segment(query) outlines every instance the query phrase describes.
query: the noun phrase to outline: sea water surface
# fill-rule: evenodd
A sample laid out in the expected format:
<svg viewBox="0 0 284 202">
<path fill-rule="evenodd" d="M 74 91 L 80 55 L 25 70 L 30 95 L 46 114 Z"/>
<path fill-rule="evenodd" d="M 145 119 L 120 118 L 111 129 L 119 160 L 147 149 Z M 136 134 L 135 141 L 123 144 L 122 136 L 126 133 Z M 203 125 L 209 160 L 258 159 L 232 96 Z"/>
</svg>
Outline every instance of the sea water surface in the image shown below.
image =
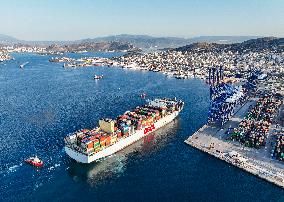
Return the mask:
<svg viewBox="0 0 284 202">
<path fill-rule="evenodd" d="M 205 123 L 209 104 L 209 90 L 207 85 L 199 79 L 181 80 L 166 77 L 160 73 L 137 71 L 119 68 L 99 67 L 68 69 L 62 68 L 62 63 L 49 63 L 50 56 L 42 56 L 34 54 L 14 54 L 15 60 L 0 63 L 0 201 L 142 201 L 284 201 L 284 194 L 283 190 L 271 184 L 190 147 L 184 143 L 185 139 Z M 68 157 L 63 151 L 64 143 L 63 139 L 67 134 L 82 128 L 91 128 L 97 126 L 99 119 L 105 117 L 113 118 L 144 103 L 140 98 L 142 92 L 147 92 L 148 98 L 163 97 L 176 97 L 185 101 L 185 107 L 178 118 L 170 124 L 114 155 L 95 163 L 86 165 L 77 163 Z M 45 163 L 43 169 L 36 169 L 24 163 L 24 159 L 37 154 Z M 98 56 L 105 57 L 117 56 L 121 53 L 86 53 L 84 54 L 67 54 L 72 57 Z M 92 80 L 93 74 L 104 75 L 104 79 L 98 81 Z M 19 65 L 27 61 L 30 63 L 20 70 Z"/>
</svg>

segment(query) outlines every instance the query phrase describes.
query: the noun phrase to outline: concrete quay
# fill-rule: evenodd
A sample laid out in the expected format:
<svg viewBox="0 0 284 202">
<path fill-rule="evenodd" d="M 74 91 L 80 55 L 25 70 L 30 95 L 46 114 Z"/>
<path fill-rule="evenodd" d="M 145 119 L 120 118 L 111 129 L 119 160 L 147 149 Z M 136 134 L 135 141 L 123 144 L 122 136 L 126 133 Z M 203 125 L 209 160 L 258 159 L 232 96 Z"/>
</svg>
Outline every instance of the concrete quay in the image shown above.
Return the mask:
<svg viewBox="0 0 284 202">
<path fill-rule="evenodd" d="M 245 147 L 238 142 L 234 142 L 230 140 L 226 132 L 230 127 L 234 127 L 238 126 L 239 122 L 243 119 L 250 107 L 254 105 L 256 100 L 251 99 L 242 106 L 228 122 L 224 125 L 223 129 L 209 124 L 202 127 L 186 140 L 184 142 L 193 147 L 216 157 L 250 173 L 283 188 L 284 188 L 284 164 L 279 161 L 271 159 L 271 148 L 269 144 L 266 147 L 260 149 L 248 148 Z M 272 132 L 276 129 L 276 125 L 272 124 L 267 141 L 269 143 L 272 141 Z"/>
</svg>

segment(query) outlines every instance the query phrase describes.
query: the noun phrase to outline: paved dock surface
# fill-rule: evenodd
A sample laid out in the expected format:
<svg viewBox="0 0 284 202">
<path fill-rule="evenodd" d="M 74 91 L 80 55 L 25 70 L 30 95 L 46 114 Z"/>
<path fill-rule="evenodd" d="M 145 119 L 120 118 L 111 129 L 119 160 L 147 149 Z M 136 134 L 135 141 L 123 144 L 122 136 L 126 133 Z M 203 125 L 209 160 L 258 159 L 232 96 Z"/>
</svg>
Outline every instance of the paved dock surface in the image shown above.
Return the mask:
<svg viewBox="0 0 284 202">
<path fill-rule="evenodd" d="M 276 160 L 271 159 L 271 149 L 270 145 L 271 139 L 271 134 L 276 126 L 272 124 L 269 135 L 267 141 L 267 146 L 261 149 L 247 148 L 242 145 L 238 142 L 234 142 L 230 140 L 226 132 L 230 127 L 237 127 L 246 114 L 250 108 L 255 105 L 256 101 L 255 99 L 249 99 L 243 106 L 239 108 L 235 114 L 225 125 L 223 129 L 216 127 L 212 125 L 205 125 L 197 131 L 184 142 L 202 151 L 207 153 L 236 166 L 259 177 L 275 184 L 283 188 L 284 188 L 284 164 Z"/>
</svg>

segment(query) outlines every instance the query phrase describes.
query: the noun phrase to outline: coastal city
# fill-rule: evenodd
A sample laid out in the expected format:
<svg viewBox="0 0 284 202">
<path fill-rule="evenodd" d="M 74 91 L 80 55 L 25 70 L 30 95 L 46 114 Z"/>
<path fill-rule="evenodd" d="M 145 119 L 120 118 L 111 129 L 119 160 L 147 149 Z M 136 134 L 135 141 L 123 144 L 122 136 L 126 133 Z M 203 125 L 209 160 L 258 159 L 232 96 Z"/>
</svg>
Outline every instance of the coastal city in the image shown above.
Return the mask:
<svg viewBox="0 0 284 202">
<path fill-rule="evenodd" d="M 131 52 L 119 57 L 108 58 L 94 57 L 85 57 L 77 59 L 64 56 L 53 56 L 48 60 L 53 63 L 62 63 L 64 68 L 73 68 L 106 66 L 114 68 L 122 68 L 135 70 L 159 72 L 169 77 L 174 77 L 178 79 L 185 79 L 198 78 L 206 81 L 212 87 L 211 113 L 208 118 L 209 122 L 187 140 L 186 143 L 261 177 L 284 188 L 284 181 L 283 164 L 278 162 L 284 160 L 284 150 L 283 105 L 284 87 L 283 83 L 284 65 L 284 51 L 275 45 L 262 49 L 263 43 L 268 44 L 280 39 L 272 38 L 251 40 L 251 43 L 258 43 L 259 47 L 250 47 L 246 41 L 246 47 L 241 46 L 236 48 L 232 45 L 228 46 L 205 43 L 198 43 L 172 50 L 158 51 L 147 53 L 135 53 Z M 46 50 L 35 48 L 9 49 L 7 46 L 4 50 L 11 52 L 32 52 L 39 54 Z M 220 68 L 214 79 L 218 84 L 212 84 L 210 71 Z M 8 53 L 1 52 L 1 61 L 13 59 Z M 237 87 L 243 87 L 242 91 L 229 92 L 228 88 Z M 103 77 L 95 75 L 94 79 L 103 79 Z M 236 115 L 240 121 L 232 122 Z M 219 121 L 223 126 L 217 131 Z M 248 148 L 256 148 L 248 150 L 242 150 L 244 146 Z M 260 155 L 254 156 L 258 151 L 262 151 Z M 254 81 L 250 81 L 253 74 L 255 76 Z M 218 134 L 219 138 L 212 140 Z M 54 55 L 53 51 L 47 54 Z M 225 99 L 221 99 L 222 95 Z M 236 142 L 240 142 L 239 146 Z"/>
<path fill-rule="evenodd" d="M 126 68 L 133 68 L 157 72 L 161 72 L 169 76 L 174 76 L 180 79 L 198 77 L 196 78 L 206 79 L 208 68 L 212 67 L 223 66 L 225 75 L 231 76 L 232 72 L 239 73 L 254 68 L 262 68 L 268 71 L 275 71 L 282 72 L 284 71 L 283 66 L 284 63 L 283 58 L 283 52 L 277 53 L 270 51 L 253 52 L 249 50 L 239 53 L 238 51 L 233 52 L 220 49 L 220 50 L 212 48 L 212 50 L 206 48 L 206 45 L 210 46 L 215 44 L 203 44 L 201 43 L 183 50 L 183 48 L 171 51 L 149 53 L 143 54 L 139 54 L 116 58 L 112 64 L 116 66 L 120 66 Z"/>
<path fill-rule="evenodd" d="M 93 1 L 67 2 L 51 0 L 45 1 L 3 0 L 0 15 L 4 20 L 0 29 L 0 201 L 145 201 L 149 202 L 186 201 L 198 202 L 202 201 L 235 202 L 267 201 L 284 202 L 284 24 L 283 1 L 246 0 L 230 1 L 191 0 L 183 1 Z"/>
</svg>

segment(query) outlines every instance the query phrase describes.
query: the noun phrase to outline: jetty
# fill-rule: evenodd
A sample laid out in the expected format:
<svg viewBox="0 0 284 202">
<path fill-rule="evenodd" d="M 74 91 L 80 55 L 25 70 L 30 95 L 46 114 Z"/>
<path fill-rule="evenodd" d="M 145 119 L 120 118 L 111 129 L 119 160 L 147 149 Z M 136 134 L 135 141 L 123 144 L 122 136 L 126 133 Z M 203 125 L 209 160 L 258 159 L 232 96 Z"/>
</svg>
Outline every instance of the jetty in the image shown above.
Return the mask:
<svg viewBox="0 0 284 202">
<path fill-rule="evenodd" d="M 238 126 L 245 116 L 251 107 L 253 107 L 256 103 L 256 98 L 250 98 L 245 104 L 238 108 L 236 112 L 230 119 L 222 128 L 212 124 L 206 124 L 203 126 L 186 140 L 185 139 L 185 143 L 197 149 L 207 153 L 217 158 L 235 166 L 239 168 L 263 179 L 283 188 L 284 188 L 284 164 L 276 159 L 272 159 L 271 154 L 273 138 L 273 133 L 279 129 L 279 125 L 277 125 L 274 121 L 271 125 L 266 143 L 266 146 L 259 149 L 245 147 L 245 146 L 236 141 L 232 141 L 229 136 L 227 132 L 230 128 L 234 128 Z"/>
</svg>

